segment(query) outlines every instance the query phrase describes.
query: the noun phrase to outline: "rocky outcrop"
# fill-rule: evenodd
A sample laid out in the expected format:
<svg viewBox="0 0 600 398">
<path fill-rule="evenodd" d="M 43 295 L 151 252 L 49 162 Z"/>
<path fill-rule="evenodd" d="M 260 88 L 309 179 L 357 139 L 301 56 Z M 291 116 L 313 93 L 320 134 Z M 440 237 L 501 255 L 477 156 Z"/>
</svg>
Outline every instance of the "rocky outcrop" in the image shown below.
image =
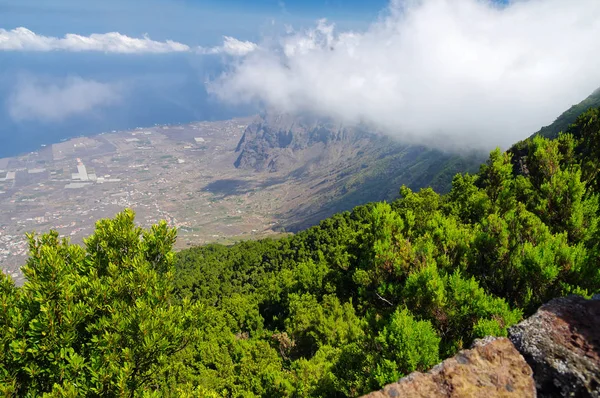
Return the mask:
<svg viewBox="0 0 600 398">
<path fill-rule="evenodd" d="M 518 350 L 522 353 L 533 370 L 539 397 L 600 397 L 600 300 L 586 300 L 578 296 L 568 297 L 555 299 L 544 305 L 531 317 L 509 330 L 510 338 Z"/>
<path fill-rule="evenodd" d="M 268 114 L 262 116 L 248 126 L 236 149 L 239 155 L 234 164 L 236 168 L 273 171 L 288 170 L 297 164 L 323 154 L 332 155 L 325 149 L 329 146 L 339 144 L 343 147 L 349 146 L 362 138 L 375 137 L 375 135 L 362 132 L 358 130 L 346 128 L 330 121 L 306 117 L 295 117 L 290 115 L 280 114 L 272 115 Z M 374 145 L 377 141 L 365 140 L 361 145 Z"/>
<path fill-rule="evenodd" d="M 600 296 L 596 295 L 591 301 L 578 296 L 572 296 L 555 299 L 544 305 L 532 316 L 509 330 L 509 338 L 488 338 L 476 341 L 472 349 L 459 352 L 456 356 L 443 362 L 425 374 L 416 372 L 401 380 L 367 396 L 371 398 L 406 397 L 542 397 L 585 397 L 600 398 Z"/>
<path fill-rule="evenodd" d="M 488 338 L 475 342 L 472 349 L 459 352 L 456 356 L 445 361 L 435 367 L 426 374 L 415 372 L 397 383 L 386 386 L 383 390 L 369 394 L 366 398 L 388 398 L 411 397 L 427 398 L 446 397 L 480 397 L 484 398 L 507 397 L 536 397 L 536 392 L 531 369 L 524 359 L 507 338 Z"/>
</svg>

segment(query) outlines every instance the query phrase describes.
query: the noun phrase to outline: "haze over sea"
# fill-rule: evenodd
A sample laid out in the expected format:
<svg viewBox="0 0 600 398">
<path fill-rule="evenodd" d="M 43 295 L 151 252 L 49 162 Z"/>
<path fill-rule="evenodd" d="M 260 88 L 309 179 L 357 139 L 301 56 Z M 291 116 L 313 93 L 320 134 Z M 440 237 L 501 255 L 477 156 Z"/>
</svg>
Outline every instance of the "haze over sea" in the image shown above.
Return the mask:
<svg viewBox="0 0 600 398">
<path fill-rule="evenodd" d="M 253 111 L 248 107 L 225 107 L 207 94 L 203 81 L 203 76 L 218 72 L 218 60 L 194 58 L 187 55 L 178 55 L 167 57 L 142 56 L 126 57 L 103 54 L 88 54 L 84 57 L 65 53 L 14 53 L 8 54 L 0 52 L 0 64 L 4 70 L 0 80 L 0 98 L 10 98 L 15 87 L 32 78 L 41 85 L 52 84 L 51 80 L 59 76 L 70 77 L 72 71 L 86 69 L 86 75 L 97 81 L 104 81 L 109 75 L 111 81 L 117 81 L 116 86 L 124 98 L 106 107 L 98 108 L 93 111 L 55 121 L 25 118 L 15 121 L 5 106 L 0 112 L 0 121 L 2 133 L 0 147 L 0 158 L 14 156 L 39 149 L 41 145 L 47 145 L 80 135 L 92 135 L 111 130 L 121 130 L 157 124 L 174 124 L 202 120 L 219 120 L 248 114 Z M 43 70 L 44 74 L 35 76 L 22 70 Z M 59 109 L 69 104 L 52 104 Z"/>
</svg>

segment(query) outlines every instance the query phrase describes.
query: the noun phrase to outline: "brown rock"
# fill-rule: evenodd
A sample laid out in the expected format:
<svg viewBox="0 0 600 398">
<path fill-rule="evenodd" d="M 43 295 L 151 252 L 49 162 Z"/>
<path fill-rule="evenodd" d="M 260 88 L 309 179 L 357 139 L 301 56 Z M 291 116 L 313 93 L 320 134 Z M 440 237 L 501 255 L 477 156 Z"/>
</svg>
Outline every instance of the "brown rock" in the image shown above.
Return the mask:
<svg viewBox="0 0 600 398">
<path fill-rule="evenodd" d="M 512 341 L 533 369 L 539 397 L 600 397 L 600 300 L 587 300 L 577 295 L 564 298 L 555 299 L 544 305 L 531 317 L 510 329 L 509 334 Z"/>
<path fill-rule="evenodd" d="M 402 379 L 397 383 L 386 386 L 383 390 L 369 394 L 365 398 L 386 398 L 415 397 L 424 398 L 447 397 L 481 397 L 485 398 L 506 397 L 536 397 L 536 392 L 531 369 L 510 341 L 505 338 L 487 338 L 475 342 L 472 349 L 459 352 L 455 357 L 446 360 L 425 374 L 416 372 Z"/>
</svg>

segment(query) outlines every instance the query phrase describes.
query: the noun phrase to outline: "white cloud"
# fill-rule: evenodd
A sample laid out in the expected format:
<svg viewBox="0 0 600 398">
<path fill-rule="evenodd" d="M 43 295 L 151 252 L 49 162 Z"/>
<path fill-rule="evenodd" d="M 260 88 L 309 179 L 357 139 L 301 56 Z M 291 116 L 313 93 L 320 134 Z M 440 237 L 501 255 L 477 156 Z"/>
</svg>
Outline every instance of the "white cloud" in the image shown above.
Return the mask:
<svg viewBox="0 0 600 398">
<path fill-rule="evenodd" d="M 19 79 L 14 91 L 7 101 L 8 110 L 11 117 L 14 121 L 37 120 L 48 122 L 59 122 L 69 117 L 90 112 L 100 108 L 117 104 L 121 101 L 121 91 L 119 86 L 115 84 L 103 83 L 92 80 L 87 80 L 77 77 L 70 77 L 59 83 L 46 83 L 32 77 Z"/>
<path fill-rule="evenodd" d="M 276 46 L 258 48 L 243 59 L 232 64 L 230 70 L 215 81 L 209 83 L 209 89 L 223 100 L 234 103 L 257 102 L 277 111 L 288 112 L 306 112 L 339 119 L 347 123 L 365 123 L 408 141 L 446 148 L 507 146 L 549 123 L 569 106 L 580 101 L 600 85 L 600 53 L 597 49 L 600 35 L 600 0 L 516 0 L 505 6 L 486 0 L 393 0 L 384 14 L 364 32 L 337 32 L 332 24 L 320 20 L 314 29 L 278 38 Z"/>
<path fill-rule="evenodd" d="M 115 32 L 85 36 L 70 33 L 61 38 L 39 35 L 23 27 L 10 30 L 0 29 L 0 51 L 38 51 L 42 52 L 53 51 L 66 51 L 75 52 L 94 51 L 112 53 L 157 53 L 186 52 L 190 50 L 190 46 L 169 40 L 162 42 L 152 40 L 146 36 L 142 38 L 134 38 Z"/>
<path fill-rule="evenodd" d="M 202 54 L 225 54 L 238 57 L 245 56 L 252 52 L 256 51 L 258 47 L 255 43 L 248 41 L 242 41 L 232 37 L 228 36 L 224 36 L 223 41 L 223 45 L 217 47 L 207 48 L 199 47 L 198 52 Z"/>
<path fill-rule="evenodd" d="M 0 51 L 33 51 L 42 52 L 55 51 L 84 52 L 91 51 L 126 54 L 188 52 L 193 51 L 188 45 L 169 40 L 162 42 L 152 40 L 146 36 L 142 38 L 134 38 L 115 32 L 85 36 L 69 33 L 62 38 L 43 36 L 23 27 L 10 30 L 0 29 Z M 247 55 L 259 48 L 255 43 L 248 41 L 242 41 L 229 36 L 223 36 L 223 45 L 209 48 L 199 47 L 195 51 L 200 54 L 225 54 L 238 57 Z"/>
</svg>

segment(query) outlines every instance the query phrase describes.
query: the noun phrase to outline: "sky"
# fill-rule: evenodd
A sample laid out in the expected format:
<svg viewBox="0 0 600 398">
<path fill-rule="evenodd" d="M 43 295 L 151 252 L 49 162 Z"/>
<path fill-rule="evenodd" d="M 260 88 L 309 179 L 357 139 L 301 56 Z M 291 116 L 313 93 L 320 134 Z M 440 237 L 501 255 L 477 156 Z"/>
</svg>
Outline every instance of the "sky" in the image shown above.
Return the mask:
<svg viewBox="0 0 600 398">
<path fill-rule="evenodd" d="M 600 53 L 595 51 L 600 33 L 600 2 L 596 0 L 518 0 L 507 2 L 487 0 L 142 0 L 0 0 L 0 157 L 9 156 L 72 136 L 157 124 L 222 119 L 265 111 L 311 114 L 384 132 L 404 141 L 447 149 L 504 147 L 531 134 L 600 86 Z"/>
</svg>

